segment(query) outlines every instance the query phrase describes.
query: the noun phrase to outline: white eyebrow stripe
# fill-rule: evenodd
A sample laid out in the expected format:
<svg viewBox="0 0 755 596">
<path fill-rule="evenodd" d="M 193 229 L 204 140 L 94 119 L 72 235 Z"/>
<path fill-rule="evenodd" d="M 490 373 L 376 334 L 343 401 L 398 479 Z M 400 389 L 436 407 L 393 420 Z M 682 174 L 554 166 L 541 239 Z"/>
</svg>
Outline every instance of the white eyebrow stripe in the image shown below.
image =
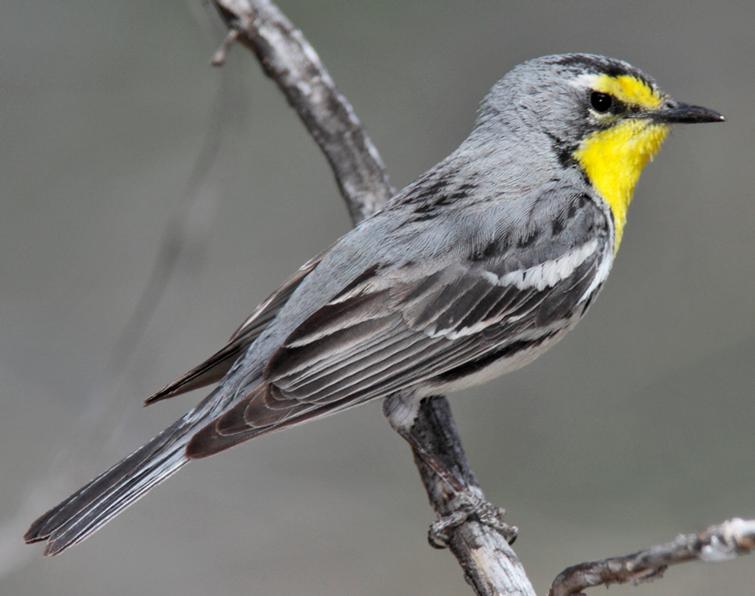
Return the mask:
<svg viewBox="0 0 755 596">
<path fill-rule="evenodd" d="M 598 75 L 594 74 L 585 73 L 578 76 L 572 79 L 569 83 L 571 86 L 576 87 L 581 89 L 588 88 L 592 88 L 595 84 L 598 79 Z"/>
<path fill-rule="evenodd" d="M 583 263 L 596 251 L 598 244 L 597 239 L 593 239 L 559 257 L 526 269 L 509 272 L 498 278 L 497 285 L 512 285 L 522 290 L 533 289 L 540 291 L 553 286 L 572 275 L 577 268 Z"/>
</svg>

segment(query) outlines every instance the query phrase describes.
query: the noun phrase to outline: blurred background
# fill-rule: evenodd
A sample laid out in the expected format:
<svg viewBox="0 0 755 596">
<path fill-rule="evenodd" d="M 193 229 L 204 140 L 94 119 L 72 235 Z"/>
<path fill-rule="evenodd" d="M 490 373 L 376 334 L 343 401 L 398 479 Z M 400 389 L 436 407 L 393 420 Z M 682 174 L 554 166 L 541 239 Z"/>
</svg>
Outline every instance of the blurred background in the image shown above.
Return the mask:
<svg viewBox="0 0 755 596">
<path fill-rule="evenodd" d="M 451 556 L 428 548 L 424 535 L 432 517 L 407 448 L 386 425 L 376 404 L 241 446 L 220 457 L 191 465 L 92 539 L 59 558 L 43 560 L 40 549 L 21 545 L 21 535 L 32 518 L 167 425 L 201 397 L 194 394 L 144 410 L 141 399 L 215 350 L 261 300 L 300 265 L 349 228 L 348 217 L 323 158 L 291 110 L 245 49 L 234 47 L 223 70 L 208 65 L 224 31 L 215 13 L 201 2 L 5 2 L 0 10 L 0 483 L 0 595 L 287 594 L 464 594 L 468 591 Z M 556 349 L 522 371 L 451 399 L 469 456 L 490 500 L 509 509 L 510 520 L 522 529 L 516 547 L 539 593 L 563 567 L 576 562 L 634 550 L 736 515 L 755 517 L 755 231 L 754 4 L 749 0 L 725 2 L 455 1 L 281 0 L 281 6 L 309 37 L 380 148 L 395 186 L 403 186 L 452 150 L 470 129 L 478 102 L 493 82 L 514 65 L 533 56 L 566 51 L 592 51 L 626 59 L 649 72 L 676 98 L 721 110 L 729 123 L 678 129 L 640 183 L 613 276 L 586 320 Z M 639 588 L 613 588 L 611 594 L 754 594 L 755 559 L 674 568 L 661 583 Z"/>
</svg>

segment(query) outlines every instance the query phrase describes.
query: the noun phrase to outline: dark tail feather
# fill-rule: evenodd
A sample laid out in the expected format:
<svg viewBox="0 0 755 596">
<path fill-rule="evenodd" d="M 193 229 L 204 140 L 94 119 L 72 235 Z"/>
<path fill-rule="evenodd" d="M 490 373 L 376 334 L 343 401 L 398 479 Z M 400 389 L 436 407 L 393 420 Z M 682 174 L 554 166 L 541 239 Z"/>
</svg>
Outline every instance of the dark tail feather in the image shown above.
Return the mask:
<svg viewBox="0 0 755 596">
<path fill-rule="evenodd" d="M 247 343 L 239 341 L 226 346 L 207 360 L 164 387 L 145 400 L 145 405 L 150 405 L 162 400 L 166 399 L 218 382 L 227 374 L 233 364 L 248 347 Z"/>
<path fill-rule="evenodd" d="M 267 327 L 303 280 L 319 264 L 321 255 L 310 260 L 290 279 L 264 301 L 255 311 L 234 333 L 225 346 L 205 361 L 161 389 L 146 400 L 144 405 L 149 405 L 220 381 L 228 372 L 231 367 Z"/>
<path fill-rule="evenodd" d="M 56 555 L 91 535 L 161 482 L 181 468 L 188 460 L 185 453 L 186 446 L 203 418 L 198 409 L 186 415 L 129 456 L 102 474 L 64 501 L 43 515 L 32 524 L 24 537 L 27 543 L 48 540 L 44 555 Z"/>
</svg>

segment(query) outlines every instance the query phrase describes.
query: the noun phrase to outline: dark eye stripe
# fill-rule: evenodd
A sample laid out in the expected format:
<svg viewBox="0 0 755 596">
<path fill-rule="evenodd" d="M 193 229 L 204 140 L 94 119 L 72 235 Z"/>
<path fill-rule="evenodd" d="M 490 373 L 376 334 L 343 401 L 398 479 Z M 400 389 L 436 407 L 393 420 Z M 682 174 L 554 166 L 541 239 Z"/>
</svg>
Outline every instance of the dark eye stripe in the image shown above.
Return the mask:
<svg viewBox="0 0 755 596">
<path fill-rule="evenodd" d="M 603 114 L 610 113 L 616 115 L 624 114 L 629 111 L 636 113 L 640 109 L 636 106 L 629 106 L 624 102 L 609 94 L 596 91 L 591 91 L 590 96 L 590 106 L 597 112 Z"/>
</svg>

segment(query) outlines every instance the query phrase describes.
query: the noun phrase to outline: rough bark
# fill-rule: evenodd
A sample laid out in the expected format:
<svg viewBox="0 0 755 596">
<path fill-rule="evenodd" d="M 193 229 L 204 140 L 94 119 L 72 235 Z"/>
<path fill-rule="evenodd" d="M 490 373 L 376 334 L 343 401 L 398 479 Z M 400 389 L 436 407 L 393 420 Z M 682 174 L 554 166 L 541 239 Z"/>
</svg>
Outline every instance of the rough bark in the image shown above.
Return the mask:
<svg viewBox="0 0 755 596">
<path fill-rule="evenodd" d="M 558 575 L 550 589 L 549 596 L 575 596 L 583 593 L 584 589 L 596 586 L 623 583 L 640 583 L 660 578 L 669 566 L 696 560 L 708 562 L 715 562 L 728 560 L 755 550 L 755 520 L 744 520 L 736 518 L 710 527 L 697 534 L 680 535 L 670 543 L 655 546 L 627 555 L 578 564 L 568 568 Z"/>
</svg>

